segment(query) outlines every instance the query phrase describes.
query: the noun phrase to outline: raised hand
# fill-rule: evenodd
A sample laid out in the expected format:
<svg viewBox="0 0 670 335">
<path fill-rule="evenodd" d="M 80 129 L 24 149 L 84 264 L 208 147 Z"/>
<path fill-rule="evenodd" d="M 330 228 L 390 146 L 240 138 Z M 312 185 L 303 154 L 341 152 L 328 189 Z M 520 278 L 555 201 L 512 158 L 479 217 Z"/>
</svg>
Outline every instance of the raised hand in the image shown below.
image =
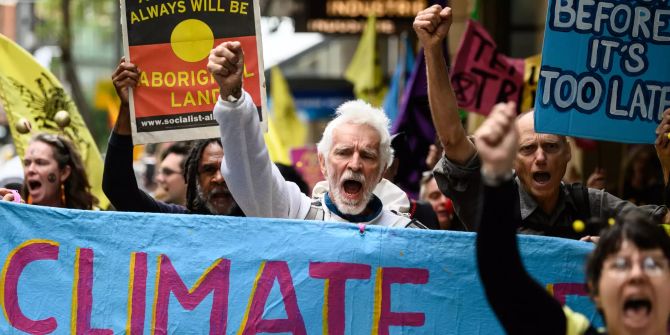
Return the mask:
<svg viewBox="0 0 670 335">
<path fill-rule="evenodd" d="M 231 95 L 236 98 L 241 98 L 241 93 L 244 65 L 244 54 L 240 42 L 234 41 L 232 42 L 223 42 L 211 50 L 207 67 L 210 72 L 219 86 L 221 98 L 225 98 Z"/>
<path fill-rule="evenodd" d="M 129 102 L 129 88 L 133 88 L 136 87 L 139 79 L 139 72 L 137 66 L 132 63 L 125 61 L 125 57 L 122 57 L 120 62 L 115 71 L 112 75 L 112 81 L 114 85 L 116 91 L 121 101 L 122 106 L 128 106 Z"/>
<path fill-rule="evenodd" d="M 663 114 L 662 119 L 659 125 L 656 129 L 656 135 L 655 148 L 663 170 L 665 184 L 668 185 L 668 180 L 670 172 L 670 140 L 669 136 L 670 128 L 670 108 L 665 110 Z"/>
<path fill-rule="evenodd" d="M 516 105 L 513 101 L 506 103 L 500 103 L 494 106 L 492 111 L 483 124 L 479 127 L 475 133 L 475 143 L 482 162 L 482 172 L 490 177 L 496 177 L 503 176 L 512 171 L 515 157 L 516 157 L 518 144 L 518 131 L 516 127 Z"/>
<path fill-rule="evenodd" d="M 419 12 L 415 18 L 413 25 L 413 27 L 422 45 L 426 50 L 435 47 L 441 48 L 441 43 L 446 37 L 449 31 L 452 21 L 452 11 L 450 7 L 442 7 L 439 5 L 434 5 Z"/>
</svg>

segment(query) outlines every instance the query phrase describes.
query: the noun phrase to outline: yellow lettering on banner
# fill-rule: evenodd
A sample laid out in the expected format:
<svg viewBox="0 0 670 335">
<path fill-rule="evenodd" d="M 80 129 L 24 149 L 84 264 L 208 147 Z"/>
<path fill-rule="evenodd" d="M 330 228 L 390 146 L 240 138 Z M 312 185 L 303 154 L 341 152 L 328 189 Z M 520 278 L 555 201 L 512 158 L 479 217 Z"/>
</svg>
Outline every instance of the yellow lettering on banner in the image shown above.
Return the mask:
<svg viewBox="0 0 670 335">
<path fill-rule="evenodd" d="M 243 68 L 243 77 L 245 78 L 249 78 L 254 76 L 255 75 L 252 71 L 252 73 L 247 72 L 246 63 Z"/>
<path fill-rule="evenodd" d="M 209 90 L 187 91 L 185 93 L 177 92 L 170 92 L 170 98 L 171 102 L 170 106 L 174 108 L 179 107 L 183 107 L 204 106 L 213 104 L 217 101 L 219 93 L 219 88 Z"/>
<path fill-rule="evenodd" d="M 230 12 L 233 13 L 237 13 L 245 15 L 247 14 L 248 2 L 236 1 L 235 2 L 234 0 L 230 2 Z"/>
<path fill-rule="evenodd" d="M 166 4 L 161 4 L 160 9 L 160 16 L 166 15 L 171 13 L 170 12 L 167 7 Z"/>
<path fill-rule="evenodd" d="M 203 69 L 197 71 L 157 72 L 140 72 L 139 86 L 156 87 L 160 87 L 164 86 L 172 88 L 173 87 L 189 87 L 204 86 L 214 84 L 215 80 L 207 70 Z M 253 73 L 246 73 L 245 69 L 245 77 L 250 77 L 256 75 Z"/>
<path fill-rule="evenodd" d="M 177 81 L 175 74 L 172 72 L 166 72 L 164 76 L 164 81 L 165 86 L 170 87 L 170 88 L 175 86 L 176 84 L 176 79 Z"/>
<path fill-rule="evenodd" d="M 156 4 L 144 7 L 138 9 L 137 12 L 133 11 L 132 10 L 130 14 L 131 24 L 163 16 L 186 12 L 185 0 L 180 0 L 164 3 Z"/>
<path fill-rule="evenodd" d="M 195 106 L 195 101 L 192 93 L 190 92 L 186 92 L 183 105 L 185 107 L 190 105 L 191 106 Z"/>
<path fill-rule="evenodd" d="M 188 73 L 183 71 L 178 72 L 178 76 L 179 86 L 189 86 L 188 83 Z M 191 87 L 193 85 L 192 83 Z"/>
<path fill-rule="evenodd" d="M 205 70 L 199 70 L 197 74 L 197 83 L 200 85 L 207 85 L 213 78 L 209 72 Z"/>
<path fill-rule="evenodd" d="M 151 78 L 152 76 L 151 86 L 154 87 L 159 87 L 163 85 L 163 82 L 162 77 L 160 72 L 152 72 Z"/>
<path fill-rule="evenodd" d="M 221 1 L 223 0 L 190 0 L 191 4 L 192 11 L 195 12 L 203 11 L 206 12 L 226 12 L 225 8 L 222 6 Z"/>
<path fill-rule="evenodd" d="M 131 25 L 135 23 L 140 21 L 140 20 L 136 13 L 131 11 Z"/>
<path fill-rule="evenodd" d="M 150 86 L 148 81 L 146 72 L 142 71 L 143 72 L 140 72 L 139 86 L 143 86 L 147 87 Z"/>
</svg>

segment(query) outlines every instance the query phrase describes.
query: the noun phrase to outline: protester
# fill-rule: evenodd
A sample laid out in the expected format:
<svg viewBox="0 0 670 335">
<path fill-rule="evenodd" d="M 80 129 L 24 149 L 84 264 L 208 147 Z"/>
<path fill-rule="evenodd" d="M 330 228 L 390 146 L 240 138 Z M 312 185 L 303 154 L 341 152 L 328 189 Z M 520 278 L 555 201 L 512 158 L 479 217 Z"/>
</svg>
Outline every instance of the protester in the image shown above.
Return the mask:
<svg viewBox="0 0 670 335">
<path fill-rule="evenodd" d="M 116 209 L 122 211 L 172 213 L 218 214 L 239 216 L 243 215 L 230 193 L 224 179 L 219 171 L 223 157 L 223 150 L 218 139 L 199 140 L 195 143 L 186 160 L 183 174 L 187 185 L 186 194 L 186 206 L 170 204 L 156 200 L 138 188 L 132 166 L 132 146 L 128 93 L 128 89 L 137 85 L 139 77 L 137 66 L 122 59 L 112 78 L 117 93 L 121 100 L 121 105 L 118 118 L 109 140 L 103 176 L 103 190 Z"/>
<path fill-rule="evenodd" d="M 468 229 L 462 225 L 454 215 L 454 210 L 452 201 L 441 193 L 431 171 L 427 171 L 421 181 L 420 194 L 420 199 L 429 203 L 437 216 L 439 227 L 438 229 L 445 230 L 458 230 L 467 231 Z"/>
<path fill-rule="evenodd" d="M 329 184 L 329 191 L 321 198 L 313 200 L 301 192 L 294 183 L 286 182 L 275 166 L 271 164 L 259 125 L 257 110 L 250 95 L 242 89 L 242 80 L 244 56 L 239 42 L 223 42 L 210 52 L 208 67 L 219 86 L 221 97 L 214 109 L 214 115 L 220 127 L 225 156 L 221 169 L 228 183 L 231 192 L 244 212 L 250 216 L 325 220 L 363 223 L 397 227 L 416 227 L 420 226 L 407 217 L 383 209 L 382 203 L 373 191 L 381 179 L 384 171 L 390 164 L 393 156 L 388 129 L 389 121 L 382 111 L 360 101 L 347 102 L 338 108 L 336 118 L 329 123 L 317 148 L 320 167 Z"/>
<path fill-rule="evenodd" d="M 158 170 L 155 179 L 157 186 L 153 196 L 158 200 L 168 203 L 186 205 L 186 191 L 187 187 L 184 175 L 185 162 L 190 150 L 190 143 L 186 142 L 176 142 L 169 145 L 161 154 L 161 158 Z"/>
<path fill-rule="evenodd" d="M 532 112 L 524 115 L 516 121 L 521 135 L 519 151 L 516 156 L 515 171 L 518 178 L 522 219 L 520 232 L 570 238 L 583 238 L 588 240 L 593 233 L 591 227 L 582 231 L 573 230 L 573 222 L 578 219 L 587 222 L 592 217 L 607 219 L 611 213 L 634 207 L 631 203 L 626 202 L 604 191 L 563 185 L 561 181 L 571 156 L 569 144 L 564 136 L 534 133 L 534 116 Z M 434 5 L 418 13 L 414 23 L 414 28 L 424 49 L 427 66 L 429 98 L 433 120 L 444 150 L 443 157 L 434 170 L 436 180 L 441 191 L 452 200 L 458 217 L 466 226 L 474 227 L 481 212 L 480 174 L 481 162 L 475 146 L 468 138 L 460 122 L 456 98 L 448 77 L 447 65 L 444 60 L 442 44 L 449 31 L 452 19 L 451 8 Z M 661 219 L 668 211 L 662 206 L 649 206 L 644 209 L 656 218 Z M 665 155 L 669 155 L 665 138 Z M 665 134 L 658 134 L 660 139 Z"/>
<path fill-rule="evenodd" d="M 23 162 L 24 170 L 24 180 L 20 197 L 27 203 L 36 205 L 77 209 L 93 209 L 98 200 L 91 192 L 85 169 L 80 156 L 73 144 L 67 139 L 59 135 L 42 133 L 33 137 L 25 151 Z M 3 200 L 13 201 L 18 200 L 19 196 L 7 189 L 2 189 Z"/>
<path fill-rule="evenodd" d="M 624 172 L 623 189 L 622 198 L 638 205 L 663 203 L 664 180 L 660 163 L 652 147 L 647 145 L 636 147 L 633 151 L 632 151 Z"/>
<path fill-rule="evenodd" d="M 514 182 L 512 171 L 519 144 L 519 131 L 515 122 L 516 113 L 513 104 L 497 106 L 475 135 L 480 158 L 483 184 L 483 200 L 482 213 L 477 240 L 477 258 L 480 276 L 489 303 L 507 334 L 599 334 L 583 315 L 572 312 L 567 306 L 563 307 L 541 286 L 533 280 L 523 267 L 516 243 L 516 227 L 521 224 L 522 218 L 519 211 L 519 185 Z M 633 208 L 630 213 L 621 217 L 601 238 L 587 263 L 586 277 L 589 294 L 603 315 L 609 334 L 648 334 L 667 335 L 670 316 L 670 239 L 660 225 L 652 223 L 648 215 L 640 210 Z"/>
</svg>

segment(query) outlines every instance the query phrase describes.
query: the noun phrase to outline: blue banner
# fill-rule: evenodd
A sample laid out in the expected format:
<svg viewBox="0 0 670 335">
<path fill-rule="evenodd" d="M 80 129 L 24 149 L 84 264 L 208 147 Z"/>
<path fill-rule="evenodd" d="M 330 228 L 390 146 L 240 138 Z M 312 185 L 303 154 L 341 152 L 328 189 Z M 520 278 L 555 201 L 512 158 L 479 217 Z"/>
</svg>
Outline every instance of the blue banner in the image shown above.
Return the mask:
<svg viewBox="0 0 670 335">
<path fill-rule="evenodd" d="M 496 334 L 503 332 L 488 306 L 479 282 L 475 259 L 474 234 L 468 233 L 398 229 L 370 226 L 363 228 L 350 224 L 210 216 L 102 212 L 56 209 L 2 202 L 0 206 L 1 237 L 0 256 L 4 263 L 0 285 L 0 296 L 4 317 L 0 323 L 0 333 L 5 334 L 255 334 L 259 333 L 306 334 Z M 519 236 L 524 260 L 531 273 L 559 299 L 592 319 L 596 312 L 583 291 L 583 262 L 592 245 L 582 242 L 545 237 Z"/>
<path fill-rule="evenodd" d="M 670 3 L 665 0 L 626 1 L 616 0 L 595 1 L 591 0 L 549 0 L 541 67 L 535 107 L 536 112 L 535 131 L 561 134 L 594 139 L 632 143 L 653 143 L 655 139 L 655 129 L 660 121 L 664 110 L 670 107 L 670 27 Z"/>
</svg>

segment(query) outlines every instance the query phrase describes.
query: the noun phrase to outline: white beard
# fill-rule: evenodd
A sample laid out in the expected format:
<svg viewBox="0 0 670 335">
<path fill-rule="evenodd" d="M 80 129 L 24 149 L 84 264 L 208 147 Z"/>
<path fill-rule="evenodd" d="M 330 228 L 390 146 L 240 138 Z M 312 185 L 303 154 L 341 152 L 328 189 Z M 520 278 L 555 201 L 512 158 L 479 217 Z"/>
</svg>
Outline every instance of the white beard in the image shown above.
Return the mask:
<svg viewBox="0 0 670 335">
<path fill-rule="evenodd" d="M 209 211 L 209 212 L 213 214 L 224 215 L 230 215 L 237 204 L 233 200 L 220 212 L 211 202 L 211 196 L 219 192 L 225 192 L 220 188 L 214 188 L 210 194 L 206 196 L 203 192 L 198 182 L 197 184 L 197 189 L 198 197 L 204 202 L 205 206 Z"/>
<path fill-rule="evenodd" d="M 359 172 L 353 172 L 347 169 L 338 182 L 334 174 L 327 170 L 331 199 L 341 213 L 349 215 L 358 215 L 364 211 L 373 195 L 374 185 L 370 185 L 373 183 L 366 183 L 365 176 Z M 347 180 L 352 180 L 360 182 L 362 186 L 363 197 L 358 201 L 346 198 L 343 194 L 343 183 Z"/>
</svg>

